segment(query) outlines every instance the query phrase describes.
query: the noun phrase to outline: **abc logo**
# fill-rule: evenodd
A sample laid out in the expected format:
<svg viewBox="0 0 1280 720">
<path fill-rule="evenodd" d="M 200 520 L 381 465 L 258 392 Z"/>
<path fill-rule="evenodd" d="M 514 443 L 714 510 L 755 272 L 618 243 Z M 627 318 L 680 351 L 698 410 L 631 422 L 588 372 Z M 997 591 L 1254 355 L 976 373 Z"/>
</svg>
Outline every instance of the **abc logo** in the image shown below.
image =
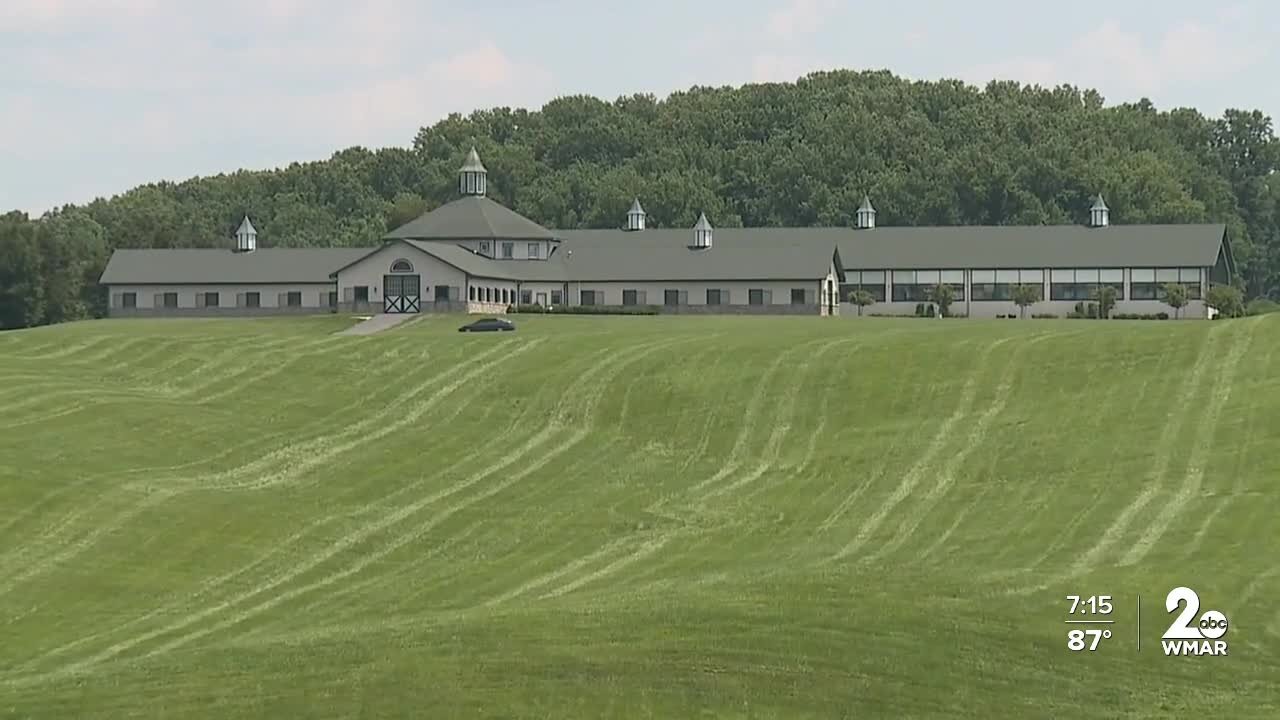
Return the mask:
<svg viewBox="0 0 1280 720">
<path fill-rule="evenodd" d="M 1227 618 L 1221 612 L 1214 610 L 1209 610 L 1204 613 L 1199 620 L 1198 627 L 1202 637 L 1210 639 L 1216 639 L 1221 637 L 1227 632 L 1228 624 Z"/>
</svg>

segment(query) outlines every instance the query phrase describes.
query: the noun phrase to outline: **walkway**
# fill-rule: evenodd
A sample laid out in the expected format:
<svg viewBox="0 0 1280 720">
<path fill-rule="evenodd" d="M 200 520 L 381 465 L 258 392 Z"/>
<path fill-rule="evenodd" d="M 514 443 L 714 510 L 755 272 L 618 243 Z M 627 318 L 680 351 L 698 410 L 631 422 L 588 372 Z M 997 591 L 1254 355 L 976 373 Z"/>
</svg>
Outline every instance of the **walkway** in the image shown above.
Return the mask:
<svg viewBox="0 0 1280 720">
<path fill-rule="evenodd" d="M 393 314 L 379 313 L 345 330 L 335 333 L 342 335 L 371 335 L 389 329 L 412 318 L 420 316 L 412 313 L 399 313 Z"/>
</svg>

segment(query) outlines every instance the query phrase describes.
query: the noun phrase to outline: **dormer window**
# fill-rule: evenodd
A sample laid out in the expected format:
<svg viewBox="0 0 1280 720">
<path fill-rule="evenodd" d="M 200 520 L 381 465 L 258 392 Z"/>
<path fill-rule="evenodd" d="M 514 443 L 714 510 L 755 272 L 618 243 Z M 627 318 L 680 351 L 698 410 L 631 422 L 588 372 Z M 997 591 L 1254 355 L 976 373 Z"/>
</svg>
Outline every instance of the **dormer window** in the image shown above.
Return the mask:
<svg viewBox="0 0 1280 720">
<path fill-rule="evenodd" d="M 490 256 L 490 243 L 487 241 L 481 241 L 479 247 L 479 251 L 481 255 Z"/>
<path fill-rule="evenodd" d="M 539 259 L 541 254 L 540 251 L 540 243 L 532 242 L 528 244 L 528 258 L 533 259 Z"/>
</svg>

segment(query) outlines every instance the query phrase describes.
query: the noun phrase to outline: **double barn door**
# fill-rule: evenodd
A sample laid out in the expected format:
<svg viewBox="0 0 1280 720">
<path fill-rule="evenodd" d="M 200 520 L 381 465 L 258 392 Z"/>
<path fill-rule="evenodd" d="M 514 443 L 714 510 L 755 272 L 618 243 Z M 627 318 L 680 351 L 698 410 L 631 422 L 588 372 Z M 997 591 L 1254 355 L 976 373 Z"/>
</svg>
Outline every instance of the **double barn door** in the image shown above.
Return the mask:
<svg viewBox="0 0 1280 720">
<path fill-rule="evenodd" d="M 384 313 L 420 313 L 421 293 L 420 276 L 415 274 L 384 275 Z"/>
</svg>

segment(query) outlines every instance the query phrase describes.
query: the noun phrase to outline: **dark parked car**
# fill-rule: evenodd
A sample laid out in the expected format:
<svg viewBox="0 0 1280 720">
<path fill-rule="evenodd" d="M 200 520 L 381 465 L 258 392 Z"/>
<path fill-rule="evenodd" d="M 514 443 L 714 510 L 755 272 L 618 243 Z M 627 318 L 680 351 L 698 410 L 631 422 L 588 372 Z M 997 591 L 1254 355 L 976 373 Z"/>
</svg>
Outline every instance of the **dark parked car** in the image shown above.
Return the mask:
<svg viewBox="0 0 1280 720">
<path fill-rule="evenodd" d="M 459 332 L 476 332 L 499 331 L 515 331 L 515 325 L 508 320 L 497 318 L 485 318 L 463 326 L 459 328 Z"/>
</svg>

